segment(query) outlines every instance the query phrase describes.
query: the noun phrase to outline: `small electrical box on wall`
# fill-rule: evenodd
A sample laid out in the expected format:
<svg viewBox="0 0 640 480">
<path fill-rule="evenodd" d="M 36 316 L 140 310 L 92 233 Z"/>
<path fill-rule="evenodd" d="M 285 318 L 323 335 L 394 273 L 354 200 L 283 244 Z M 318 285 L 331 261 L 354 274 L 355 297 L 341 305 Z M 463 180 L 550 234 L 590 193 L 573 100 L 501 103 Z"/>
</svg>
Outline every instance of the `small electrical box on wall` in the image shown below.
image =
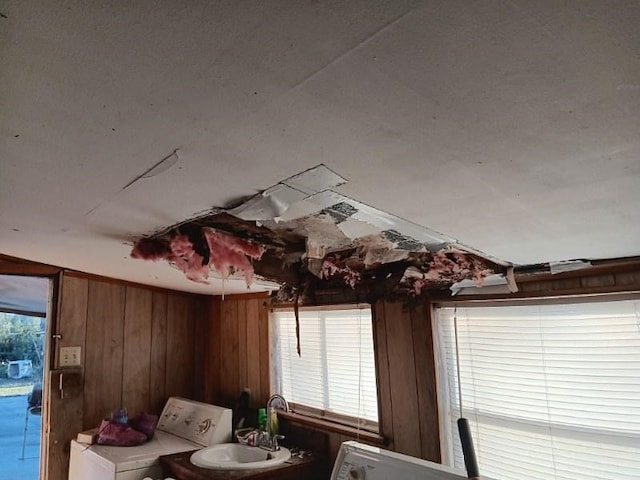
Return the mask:
<svg viewBox="0 0 640 480">
<path fill-rule="evenodd" d="M 75 346 L 71 347 L 60 347 L 60 356 L 59 367 L 72 367 L 81 366 L 81 346 Z"/>
</svg>

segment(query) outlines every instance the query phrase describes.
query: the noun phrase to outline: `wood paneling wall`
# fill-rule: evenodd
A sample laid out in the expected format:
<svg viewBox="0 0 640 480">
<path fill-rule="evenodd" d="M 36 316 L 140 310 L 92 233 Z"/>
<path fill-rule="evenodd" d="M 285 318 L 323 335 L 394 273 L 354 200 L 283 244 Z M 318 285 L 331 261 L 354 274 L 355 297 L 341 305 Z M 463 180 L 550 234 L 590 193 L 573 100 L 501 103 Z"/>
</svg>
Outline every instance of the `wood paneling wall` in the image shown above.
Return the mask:
<svg viewBox="0 0 640 480">
<path fill-rule="evenodd" d="M 379 302 L 373 308 L 375 345 L 379 387 L 381 433 L 388 442 L 387 447 L 399 452 L 436 461 L 440 460 L 438 422 L 434 382 L 435 374 L 430 321 L 427 308 L 420 306 L 406 310 L 401 303 Z M 251 388 L 253 408 L 257 408 L 264 405 L 269 395 L 269 351 L 268 306 L 263 297 L 235 295 L 212 300 L 211 311 L 212 322 L 209 340 L 210 368 L 206 383 L 213 386 L 207 400 L 222 405 L 233 406 L 243 388 Z M 356 437 L 329 431 L 329 460 L 333 461 L 342 442 Z"/>
<path fill-rule="evenodd" d="M 60 275 L 57 312 L 53 332 L 61 336 L 52 349 L 54 357 L 52 368 L 59 366 L 59 346 L 82 346 L 82 384 L 78 395 L 57 396 L 45 421 L 49 423 L 48 449 L 44 459 L 49 480 L 67 479 L 69 443 L 78 431 L 94 426 L 115 408 L 123 404 L 133 414 L 144 409 L 158 414 L 169 395 L 180 395 L 232 407 L 243 387 L 251 388 L 254 408 L 262 406 L 269 396 L 269 346 L 268 309 L 265 295 L 228 296 L 224 299 L 170 292 L 66 272 Z M 428 305 L 421 305 L 408 310 L 396 303 L 379 302 L 374 305 L 374 329 L 380 403 L 381 431 L 391 449 L 438 461 L 439 451 L 432 336 Z M 508 297 L 556 296 L 640 291 L 640 260 L 633 259 L 582 271 L 519 279 L 520 293 Z M 18 260 L 0 255 L 0 269 L 3 273 L 56 276 L 62 269 Z M 330 462 L 343 441 L 354 437 L 329 432 Z"/>
<path fill-rule="evenodd" d="M 229 407 L 233 407 L 243 389 L 250 388 L 252 408 L 258 408 L 265 405 L 270 394 L 269 375 L 269 336 L 267 294 L 227 295 L 224 300 L 217 296 L 211 300 L 210 311 L 211 318 L 209 336 L 208 358 L 205 384 L 207 385 L 206 400 L 212 403 Z"/>
<path fill-rule="evenodd" d="M 101 419 L 109 416 L 112 411 L 121 406 L 126 407 L 131 417 L 143 411 L 159 414 L 168 396 L 179 396 L 204 400 L 203 374 L 206 330 L 209 319 L 209 299 L 195 295 L 163 291 L 94 277 L 64 274 L 60 286 L 60 299 L 56 333 L 61 336 L 57 343 L 55 365 L 59 366 L 59 347 L 80 346 L 82 350 L 80 371 L 84 383 L 79 395 L 65 397 L 56 402 L 57 415 L 72 420 L 61 424 L 53 423 L 51 435 L 56 440 L 50 444 L 49 479 L 67 479 L 69 443 L 78 431 L 99 426 Z"/>
<path fill-rule="evenodd" d="M 424 304 L 409 308 L 398 302 L 379 301 L 374 306 L 373 312 L 375 332 L 375 344 L 378 379 L 381 431 L 384 437 L 390 442 L 388 446 L 394 451 L 436 462 L 440 461 L 438 418 L 435 383 L 435 366 L 430 318 Z"/>
</svg>

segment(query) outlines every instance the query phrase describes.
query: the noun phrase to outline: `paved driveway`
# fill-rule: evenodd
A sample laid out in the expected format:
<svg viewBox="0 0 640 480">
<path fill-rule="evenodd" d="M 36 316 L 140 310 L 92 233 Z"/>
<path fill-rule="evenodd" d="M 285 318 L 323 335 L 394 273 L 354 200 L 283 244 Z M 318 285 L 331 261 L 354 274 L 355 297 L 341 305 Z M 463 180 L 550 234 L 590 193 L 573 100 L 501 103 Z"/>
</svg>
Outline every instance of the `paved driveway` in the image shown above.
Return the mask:
<svg viewBox="0 0 640 480">
<path fill-rule="evenodd" d="M 24 434 L 25 430 L 25 420 L 27 405 L 27 395 L 0 397 L 0 480 L 38 480 L 41 419 L 39 415 L 29 415 L 24 454 L 25 459 L 21 459 Z"/>
</svg>

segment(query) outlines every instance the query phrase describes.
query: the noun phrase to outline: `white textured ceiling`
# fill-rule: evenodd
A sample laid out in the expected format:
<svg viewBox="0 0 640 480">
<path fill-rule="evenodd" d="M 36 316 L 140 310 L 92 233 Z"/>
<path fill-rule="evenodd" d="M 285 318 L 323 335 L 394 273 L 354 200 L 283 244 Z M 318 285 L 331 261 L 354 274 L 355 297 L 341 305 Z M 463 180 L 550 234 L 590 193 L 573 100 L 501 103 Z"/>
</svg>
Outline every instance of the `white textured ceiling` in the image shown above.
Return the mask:
<svg viewBox="0 0 640 480">
<path fill-rule="evenodd" d="M 207 286 L 192 283 L 164 262 L 156 264 L 129 258 L 132 240 L 210 209 L 230 204 L 321 162 L 350 181 L 335 190 L 349 197 L 443 233 L 493 257 L 518 264 L 640 255 L 640 2 L 630 1 L 354 1 L 89 1 L 8 1 L 0 3 L 0 253 L 136 282 L 201 293 L 222 291 L 220 281 Z M 166 171 L 123 188 L 175 149 L 180 160 Z M 225 292 L 245 291 L 243 281 L 225 284 Z"/>
</svg>

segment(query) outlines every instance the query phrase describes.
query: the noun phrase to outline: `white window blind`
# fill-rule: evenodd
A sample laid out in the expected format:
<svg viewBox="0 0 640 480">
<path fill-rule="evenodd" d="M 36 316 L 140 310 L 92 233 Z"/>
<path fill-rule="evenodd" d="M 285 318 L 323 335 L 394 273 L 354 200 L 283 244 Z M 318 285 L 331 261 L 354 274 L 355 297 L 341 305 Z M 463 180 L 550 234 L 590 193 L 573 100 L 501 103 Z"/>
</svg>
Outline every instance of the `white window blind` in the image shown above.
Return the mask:
<svg viewBox="0 0 640 480">
<path fill-rule="evenodd" d="M 378 413 L 371 310 L 367 307 L 340 310 L 299 309 L 301 357 L 297 355 L 295 317 L 293 311 L 277 311 L 272 314 L 273 334 L 272 376 L 275 390 L 296 406 L 310 407 L 329 419 L 334 414 L 362 420 L 358 424 L 370 429 L 377 429 Z"/>
<path fill-rule="evenodd" d="M 457 308 L 438 308 L 436 317 L 440 363 L 439 388 L 444 443 L 449 453 L 448 463 L 454 467 L 465 468 L 455 422 L 460 415 L 456 366 L 454 314 L 457 320 L 463 415 L 469 419 L 481 476 L 505 480 L 640 480 L 640 301 L 610 301 L 610 302 Z"/>
</svg>

